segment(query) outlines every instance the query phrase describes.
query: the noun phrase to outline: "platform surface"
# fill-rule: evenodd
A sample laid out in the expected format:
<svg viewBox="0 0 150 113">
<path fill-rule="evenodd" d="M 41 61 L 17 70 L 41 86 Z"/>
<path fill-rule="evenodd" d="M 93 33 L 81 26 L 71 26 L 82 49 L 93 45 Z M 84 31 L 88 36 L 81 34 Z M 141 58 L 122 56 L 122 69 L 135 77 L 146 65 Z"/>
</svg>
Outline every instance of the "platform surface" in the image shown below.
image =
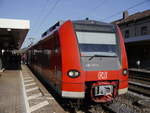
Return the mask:
<svg viewBox="0 0 150 113">
<path fill-rule="evenodd" d="M 18 70 L 12 71 L 5 70 L 4 72 L 0 73 L 0 113 L 65 113 L 65 112 L 57 102 L 45 88 L 32 73 L 26 65 L 22 65 L 22 70 Z"/>
<path fill-rule="evenodd" d="M 0 79 L 0 113 L 24 113 L 26 112 L 25 107 L 24 101 L 23 98 L 23 94 L 22 90 L 21 81 L 19 75 L 20 72 L 18 71 L 5 71 L 1 73 L 0 74 L 1 74 Z"/>
</svg>

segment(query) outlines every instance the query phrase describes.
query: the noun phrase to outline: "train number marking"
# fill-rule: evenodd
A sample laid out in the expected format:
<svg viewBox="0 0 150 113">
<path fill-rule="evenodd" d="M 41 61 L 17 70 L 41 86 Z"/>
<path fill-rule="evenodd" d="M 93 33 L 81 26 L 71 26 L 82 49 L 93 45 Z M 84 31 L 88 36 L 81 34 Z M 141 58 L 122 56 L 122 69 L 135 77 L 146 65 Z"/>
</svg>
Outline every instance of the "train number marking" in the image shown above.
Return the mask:
<svg viewBox="0 0 150 113">
<path fill-rule="evenodd" d="M 109 72 L 99 72 L 97 76 L 99 80 L 100 79 L 107 79 L 108 75 L 107 77 L 108 73 Z"/>
</svg>

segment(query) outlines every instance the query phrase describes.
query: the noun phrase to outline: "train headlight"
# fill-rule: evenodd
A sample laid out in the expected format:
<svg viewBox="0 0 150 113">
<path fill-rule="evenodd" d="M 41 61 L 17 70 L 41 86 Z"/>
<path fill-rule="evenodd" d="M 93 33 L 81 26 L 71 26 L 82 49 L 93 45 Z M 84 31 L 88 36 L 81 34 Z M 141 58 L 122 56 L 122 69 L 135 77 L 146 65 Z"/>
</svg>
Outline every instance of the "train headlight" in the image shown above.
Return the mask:
<svg viewBox="0 0 150 113">
<path fill-rule="evenodd" d="M 69 70 L 67 74 L 69 77 L 74 78 L 78 78 L 76 77 L 80 76 L 80 72 L 76 70 Z"/>
<path fill-rule="evenodd" d="M 122 75 L 123 74 L 124 75 L 128 75 L 128 70 L 127 69 L 123 69 Z"/>
</svg>

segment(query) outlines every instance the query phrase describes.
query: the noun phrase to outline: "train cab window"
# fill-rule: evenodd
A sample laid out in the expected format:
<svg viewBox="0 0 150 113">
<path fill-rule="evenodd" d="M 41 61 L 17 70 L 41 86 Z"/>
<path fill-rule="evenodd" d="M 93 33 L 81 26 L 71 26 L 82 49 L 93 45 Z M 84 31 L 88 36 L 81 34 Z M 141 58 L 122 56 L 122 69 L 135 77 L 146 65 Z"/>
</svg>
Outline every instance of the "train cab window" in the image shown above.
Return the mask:
<svg viewBox="0 0 150 113">
<path fill-rule="evenodd" d="M 96 54 L 104 56 L 113 56 L 111 57 L 117 56 L 116 47 L 117 47 L 116 34 L 114 33 L 110 33 L 94 32 L 76 32 L 78 39 L 80 50 L 80 51 L 88 56 L 93 56 L 91 55 Z"/>
</svg>

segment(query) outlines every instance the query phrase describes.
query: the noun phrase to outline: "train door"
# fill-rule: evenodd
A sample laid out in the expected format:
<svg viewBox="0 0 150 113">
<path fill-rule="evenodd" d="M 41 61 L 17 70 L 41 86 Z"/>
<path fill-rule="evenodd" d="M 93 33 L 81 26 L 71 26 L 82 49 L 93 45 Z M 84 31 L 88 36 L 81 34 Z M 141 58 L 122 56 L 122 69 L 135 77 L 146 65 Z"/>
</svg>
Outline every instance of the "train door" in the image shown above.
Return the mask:
<svg viewBox="0 0 150 113">
<path fill-rule="evenodd" d="M 55 78 L 56 76 L 55 80 L 56 80 L 55 84 L 57 88 L 58 91 L 60 91 L 61 87 L 61 67 L 60 63 L 61 65 L 60 61 L 61 63 L 60 52 L 60 47 L 58 35 L 59 34 L 55 33 L 55 46 L 54 50 L 55 56 Z"/>
</svg>

